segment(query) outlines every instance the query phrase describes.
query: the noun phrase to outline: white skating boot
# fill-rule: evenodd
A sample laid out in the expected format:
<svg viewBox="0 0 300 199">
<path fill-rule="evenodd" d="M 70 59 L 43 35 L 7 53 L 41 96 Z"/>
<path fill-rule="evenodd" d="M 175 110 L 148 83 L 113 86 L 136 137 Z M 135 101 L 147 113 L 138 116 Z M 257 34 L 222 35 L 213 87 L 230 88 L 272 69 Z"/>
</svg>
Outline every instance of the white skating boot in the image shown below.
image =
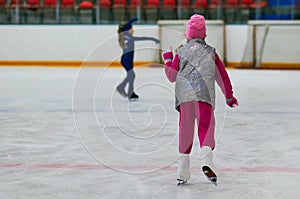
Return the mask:
<svg viewBox="0 0 300 199">
<path fill-rule="evenodd" d="M 213 156 L 212 149 L 208 146 L 204 146 L 201 150 L 200 154 L 201 166 L 203 172 L 210 181 L 215 185 L 217 185 L 217 172 L 215 167 L 213 163 Z"/>
<path fill-rule="evenodd" d="M 181 154 L 179 160 L 178 159 L 178 164 L 177 177 L 178 185 L 183 184 L 185 184 L 190 177 L 191 176 L 190 171 L 190 155 L 188 154 Z"/>
</svg>

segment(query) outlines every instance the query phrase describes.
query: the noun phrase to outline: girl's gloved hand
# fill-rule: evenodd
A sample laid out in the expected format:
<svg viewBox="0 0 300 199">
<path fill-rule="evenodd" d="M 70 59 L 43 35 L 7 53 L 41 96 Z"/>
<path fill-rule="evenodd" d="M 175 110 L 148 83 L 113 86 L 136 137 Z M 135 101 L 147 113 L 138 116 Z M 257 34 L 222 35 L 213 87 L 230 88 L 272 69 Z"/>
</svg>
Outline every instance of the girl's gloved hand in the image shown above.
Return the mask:
<svg viewBox="0 0 300 199">
<path fill-rule="evenodd" d="M 167 62 L 172 62 L 173 61 L 173 57 L 172 48 L 169 49 L 171 50 L 162 53 L 162 57 L 164 61 L 165 65 Z"/>
<path fill-rule="evenodd" d="M 226 100 L 226 104 L 230 107 L 232 108 L 238 106 L 238 102 L 236 98 L 233 96 L 231 98 L 227 98 Z"/>
</svg>

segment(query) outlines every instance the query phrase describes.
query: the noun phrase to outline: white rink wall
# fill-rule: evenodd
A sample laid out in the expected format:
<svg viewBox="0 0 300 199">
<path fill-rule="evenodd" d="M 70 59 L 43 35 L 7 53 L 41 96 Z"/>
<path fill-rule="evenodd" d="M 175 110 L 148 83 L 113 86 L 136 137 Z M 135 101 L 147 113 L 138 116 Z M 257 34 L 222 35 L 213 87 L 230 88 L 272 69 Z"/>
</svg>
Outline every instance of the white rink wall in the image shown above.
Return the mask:
<svg viewBox="0 0 300 199">
<path fill-rule="evenodd" d="M 77 25 L 66 25 L 68 26 L 60 25 L 37 25 L 16 26 L 0 26 L 0 41 L 2 50 L 0 53 L 1 60 L 19 60 L 34 61 L 38 60 L 51 61 L 82 61 L 86 60 L 105 61 L 112 61 L 119 58 L 122 52 L 118 44 L 117 31 L 117 25 L 103 25 L 99 26 Z M 154 48 L 159 48 L 154 42 L 146 41 L 144 42 L 136 42 L 136 52 L 135 60 L 140 61 L 154 61 L 158 60 L 158 54 Z M 158 31 L 157 26 L 137 26 L 134 27 L 135 31 L 135 36 L 149 36 L 158 38 Z M 144 46 L 154 49 L 143 50 L 143 53 L 139 53 L 138 49 Z"/>
<path fill-rule="evenodd" d="M 0 61 L 82 61 L 104 61 L 112 62 L 120 60 L 121 50 L 117 41 L 117 25 L 16 25 L 2 25 L 0 28 L 0 40 L 1 46 L 0 57 Z M 258 31 L 258 36 L 257 47 L 261 46 L 261 41 L 265 43 L 262 60 L 264 62 L 285 62 L 285 58 L 293 63 L 300 63 L 300 34 L 294 34 L 300 32 L 300 27 L 286 28 L 282 25 L 274 32 L 270 33 L 265 41 L 263 41 L 260 33 Z M 247 61 L 253 58 L 244 56 L 252 55 L 249 48 L 251 41 L 249 38 L 250 30 L 247 25 L 226 25 L 226 57 L 228 63 L 238 63 L 242 61 Z M 160 46 L 151 41 L 145 41 L 136 43 L 135 61 L 158 62 L 160 58 L 159 47 Z M 145 36 L 159 38 L 159 30 L 157 25 L 134 25 L 135 36 Z M 208 39 L 217 41 L 221 38 L 210 38 Z M 216 51 L 222 51 L 220 48 Z"/>
</svg>

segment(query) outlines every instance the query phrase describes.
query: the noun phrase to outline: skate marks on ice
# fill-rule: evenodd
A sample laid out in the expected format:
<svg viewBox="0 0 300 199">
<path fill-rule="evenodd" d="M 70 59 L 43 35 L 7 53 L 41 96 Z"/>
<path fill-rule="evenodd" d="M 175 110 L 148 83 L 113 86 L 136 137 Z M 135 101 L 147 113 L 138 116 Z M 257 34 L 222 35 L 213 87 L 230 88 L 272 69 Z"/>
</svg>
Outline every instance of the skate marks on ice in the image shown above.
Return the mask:
<svg viewBox="0 0 300 199">
<path fill-rule="evenodd" d="M 234 171 L 225 171 L 228 169 L 224 168 L 219 170 L 218 179 L 218 186 L 214 186 L 212 183 L 208 182 L 204 175 L 192 171 L 192 176 L 190 180 L 185 184 L 177 186 L 179 190 L 184 191 L 190 191 L 195 192 L 191 195 L 196 196 L 203 196 L 204 193 L 206 198 L 213 198 L 220 197 L 228 199 L 231 198 L 241 198 L 245 199 L 262 198 L 293 198 L 297 197 L 300 192 L 296 187 L 298 186 L 297 180 L 300 180 L 299 171 L 296 173 L 288 173 L 266 172 L 254 172 L 256 171 L 247 172 L 246 170 L 242 169 Z M 290 184 L 291 182 L 292 186 L 285 187 L 286 183 Z M 200 168 L 195 169 L 200 171 Z"/>
<path fill-rule="evenodd" d="M 224 127 L 215 151 L 215 163 L 218 170 L 218 186 L 216 187 L 209 182 L 202 173 L 196 154 L 191 179 L 183 186 L 176 186 L 176 163 L 171 161 L 177 159 L 177 114 L 174 110 L 174 98 L 168 91 L 161 90 L 158 96 L 152 96 L 158 87 L 138 91 L 141 101 L 131 103 L 117 95 L 112 94 L 111 78 L 116 80 L 122 70 L 113 69 L 102 83 L 108 86 L 100 88 L 93 101 L 83 92 L 77 96 L 77 109 L 72 109 L 71 103 L 73 75 L 77 69 L 19 68 L 1 68 L 1 79 L 4 83 L 0 84 L 1 98 L 0 110 L 1 124 L 0 174 L 1 178 L 0 198 L 68 198 L 76 199 L 87 198 L 160 198 L 202 198 L 210 199 L 223 198 L 263 199 L 261 198 L 283 199 L 298 198 L 300 194 L 299 185 L 300 180 L 299 161 L 299 94 L 300 76 L 298 71 L 248 71 L 230 70 L 234 87 L 241 105 L 236 109 L 227 111 Z M 137 85 L 142 85 L 143 81 L 138 77 L 147 77 L 162 83 L 163 69 L 137 70 Z M 95 155 L 106 164 L 96 161 L 85 149 L 79 139 L 79 135 Z M 165 113 L 158 105 L 151 109 L 152 123 L 150 119 L 147 102 L 154 104 L 161 103 L 166 109 Z M 77 134 L 72 116 L 73 112 L 79 123 L 80 135 Z M 91 90 L 88 84 L 82 85 L 82 91 L 96 91 L 94 86 Z M 111 98 L 116 116 L 117 126 L 111 111 Z M 150 154 L 147 158 L 139 159 L 142 154 Z M 125 151 L 125 157 L 116 146 Z M 128 119 L 128 114 L 133 118 L 122 121 L 123 117 Z M 132 120 L 139 125 L 126 123 Z M 133 155 L 125 161 L 128 153 Z M 91 74 L 99 69 L 90 69 Z M 171 168 L 166 167 L 166 163 L 170 163 Z M 165 126 L 161 127 L 166 119 Z M 149 70 L 153 73 L 150 77 Z"/>
<path fill-rule="evenodd" d="M 173 130 L 170 124 L 176 117 L 173 105 L 165 96 L 173 96 L 172 89 L 165 85 L 166 80 L 162 79 L 161 69 L 156 69 L 157 72 L 151 76 L 147 75 L 143 77 L 137 85 L 135 90 L 141 98 L 137 101 L 130 101 L 119 96 L 115 89 L 122 77 L 122 70 L 112 69 L 106 69 L 101 72 L 96 73 L 92 70 L 86 69 L 79 73 L 74 87 L 73 98 L 73 106 L 74 110 L 78 109 L 91 110 L 90 112 L 74 112 L 74 121 L 76 125 L 76 129 L 82 143 L 90 155 L 98 162 L 107 166 L 111 166 L 115 169 L 133 173 L 146 172 L 150 172 L 154 169 L 158 169 L 170 165 L 176 159 L 177 155 L 176 150 L 177 132 Z M 138 160 L 139 165 L 145 165 L 142 170 L 136 165 Z M 162 154 L 170 154 L 167 158 L 163 158 Z M 152 78 L 158 75 L 157 79 Z M 145 168 L 150 169 L 146 171 Z M 137 71 L 137 77 L 139 76 Z"/>
</svg>

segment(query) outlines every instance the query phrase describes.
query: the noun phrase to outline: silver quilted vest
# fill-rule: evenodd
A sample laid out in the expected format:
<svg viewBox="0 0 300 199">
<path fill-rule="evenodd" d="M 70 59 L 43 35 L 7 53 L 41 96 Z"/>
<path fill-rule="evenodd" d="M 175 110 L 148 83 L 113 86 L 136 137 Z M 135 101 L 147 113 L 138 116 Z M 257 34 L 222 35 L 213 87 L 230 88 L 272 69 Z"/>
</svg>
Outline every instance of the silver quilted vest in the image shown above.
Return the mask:
<svg viewBox="0 0 300 199">
<path fill-rule="evenodd" d="M 179 70 L 177 75 L 175 87 L 176 103 L 176 110 L 179 106 L 182 102 L 194 101 L 192 100 L 205 102 L 211 104 L 213 108 L 215 105 L 215 49 L 207 44 L 203 39 L 198 38 L 190 40 L 187 44 L 177 49 L 177 53 L 180 59 Z"/>
</svg>

